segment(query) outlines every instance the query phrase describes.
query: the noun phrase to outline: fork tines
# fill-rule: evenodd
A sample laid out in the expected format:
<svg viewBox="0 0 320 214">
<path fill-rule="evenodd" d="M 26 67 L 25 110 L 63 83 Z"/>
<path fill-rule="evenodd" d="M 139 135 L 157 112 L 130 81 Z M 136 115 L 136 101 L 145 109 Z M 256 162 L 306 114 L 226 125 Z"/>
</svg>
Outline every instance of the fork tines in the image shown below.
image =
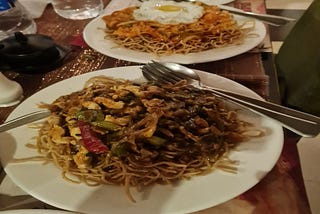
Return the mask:
<svg viewBox="0 0 320 214">
<path fill-rule="evenodd" d="M 147 80 L 157 82 L 161 84 L 173 83 L 171 84 L 173 84 L 178 82 L 184 79 L 186 79 L 183 74 L 182 74 L 167 67 L 164 64 L 154 61 L 151 62 L 146 64 L 142 67 L 143 76 L 144 75 Z"/>
</svg>

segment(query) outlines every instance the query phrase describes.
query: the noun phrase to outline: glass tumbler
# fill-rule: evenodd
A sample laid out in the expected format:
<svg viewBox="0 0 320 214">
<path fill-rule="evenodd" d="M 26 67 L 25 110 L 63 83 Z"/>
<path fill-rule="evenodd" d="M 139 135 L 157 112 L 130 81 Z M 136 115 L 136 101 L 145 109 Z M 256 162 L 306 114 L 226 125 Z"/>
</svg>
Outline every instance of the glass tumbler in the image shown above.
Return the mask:
<svg viewBox="0 0 320 214">
<path fill-rule="evenodd" d="M 98 16 L 103 9 L 103 4 L 102 0 L 52 0 L 52 3 L 54 11 L 59 15 L 65 18 L 70 19 L 78 20 L 92 18 Z"/>
</svg>

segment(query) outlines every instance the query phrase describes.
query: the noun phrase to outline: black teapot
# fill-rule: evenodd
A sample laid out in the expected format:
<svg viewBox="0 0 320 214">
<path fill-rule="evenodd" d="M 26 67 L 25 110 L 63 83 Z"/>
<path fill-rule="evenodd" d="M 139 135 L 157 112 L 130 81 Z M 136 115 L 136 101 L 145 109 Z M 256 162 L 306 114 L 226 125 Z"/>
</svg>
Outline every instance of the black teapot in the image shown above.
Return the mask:
<svg viewBox="0 0 320 214">
<path fill-rule="evenodd" d="M 22 72 L 41 71 L 47 71 L 57 66 L 62 59 L 65 55 L 65 50 L 60 47 L 54 43 L 53 39 L 45 35 L 37 34 L 24 34 L 20 32 L 16 32 L 13 36 L 7 38 L 1 41 L 0 42 L 0 68 L 3 70 L 13 70 Z"/>
</svg>

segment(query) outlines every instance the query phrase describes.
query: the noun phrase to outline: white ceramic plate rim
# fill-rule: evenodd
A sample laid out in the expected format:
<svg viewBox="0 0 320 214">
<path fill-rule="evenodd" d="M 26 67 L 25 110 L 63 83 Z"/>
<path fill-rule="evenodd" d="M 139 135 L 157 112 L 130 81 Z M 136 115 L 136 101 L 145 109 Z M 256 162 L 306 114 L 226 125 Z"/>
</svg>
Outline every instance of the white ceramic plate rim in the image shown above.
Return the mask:
<svg viewBox="0 0 320 214">
<path fill-rule="evenodd" d="M 201 0 L 201 2 L 202 2 L 209 5 L 214 5 L 227 4 L 232 2 L 235 0 Z"/>
<path fill-rule="evenodd" d="M 266 129 L 267 133 L 265 137 L 242 143 L 237 151 L 232 152 L 230 157 L 240 161 L 238 174 L 227 173 L 218 170 L 204 176 L 197 176 L 190 180 L 181 182 L 178 186 L 156 185 L 143 193 L 138 193 L 132 190 L 134 196 L 137 200 L 136 204 L 129 203 L 121 187 L 105 185 L 97 187 L 89 187 L 83 184 L 72 184 L 62 179 L 59 170 L 51 164 L 43 165 L 37 162 L 29 162 L 20 164 L 12 163 L 12 158 L 19 158 L 37 155 L 35 151 L 27 148 L 23 145 L 30 141 L 38 133 L 25 125 L 0 134 L 0 159 L 7 174 L 14 182 L 26 192 L 36 198 L 53 206 L 68 210 L 89 213 L 132 213 L 190 213 L 217 205 L 233 198 L 246 191 L 260 181 L 275 165 L 280 155 L 283 144 L 283 134 L 282 127 L 277 123 L 269 119 L 258 116 L 242 110 L 241 115 L 251 122 Z M 81 75 L 56 83 L 34 94 L 18 106 L 9 116 L 8 120 L 37 110 L 36 105 L 41 102 L 49 103 L 60 96 L 81 89 L 85 81 L 93 76 L 102 75 L 139 81 L 144 81 L 139 66 L 128 66 L 101 70 Z M 256 93 L 233 81 L 216 75 L 198 71 L 204 82 L 219 88 L 226 89 L 255 97 L 259 97 Z"/>
<path fill-rule="evenodd" d="M 92 48 L 98 52 L 103 54 L 114 58 L 133 62 L 142 63 L 146 63 L 152 60 L 167 62 L 168 61 L 183 64 L 201 63 L 220 60 L 232 57 L 246 52 L 252 49 L 260 44 L 264 39 L 266 34 L 266 30 L 265 26 L 262 22 L 252 19 L 251 21 L 255 22 L 255 29 L 249 34 L 254 35 L 245 38 L 243 43 L 238 45 L 231 45 L 226 47 L 218 48 L 201 52 L 196 53 L 184 54 L 177 54 L 165 56 L 157 56 L 153 54 L 149 53 L 131 50 L 126 48 L 120 47 L 116 44 L 110 39 L 105 38 L 105 34 L 103 30 L 106 26 L 101 18 L 103 16 L 99 16 L 87 24 L 83 32 L 83 36 L 86 43 Z M 250 19 L 243 17 L 234 15 L 235 19 L 240 23 L 241 23 Z"/>
<path fill-rule="evenodd" d="M 73 214 L 70 212 L 61 210 L 45 209 L 18 209 L 16 210 L 11 210 L 1 211 L 0 210 L 1 214 Z"/>
</svg>

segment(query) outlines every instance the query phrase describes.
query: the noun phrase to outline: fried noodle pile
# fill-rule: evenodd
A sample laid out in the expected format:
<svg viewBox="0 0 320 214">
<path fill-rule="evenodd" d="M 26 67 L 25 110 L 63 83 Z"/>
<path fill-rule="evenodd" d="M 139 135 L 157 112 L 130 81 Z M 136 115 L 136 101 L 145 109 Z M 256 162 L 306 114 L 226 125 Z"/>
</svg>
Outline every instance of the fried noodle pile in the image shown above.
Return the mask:
<svg viewBox="0 0 320 214">
<path fill-rule="evenodd" d="M 224 47 L 231 44 L 239 44 L 243 43 L 244 37 L 253 29 L 253 25 L 248 28 L 247 27 L 239 26 L 230 13 L 222 10 L 215 6 L 211 6 L 196 2 L 204 8 L 204 15 L 196 22 L 188 24 L 181 23 L 179 24 L 164 24 L 154 21 L 139 21 L 134 19 L 133 12 L 138 7 L 131 7 L 121 10 L 113 12 L 111 15 L 107 15 L 102 18 L 106 25 L 105 34 L 106 32 L 106 38 L 110 38 L 118 44 L 119 46 L 134 50 L 151 53 L 158 55 L 183 54 L 194 53 L 221 47 Z"/>
<path fill-rule="evenodd" d="M 39 131 L 36 148 L 44 157 L 45 161 L 52 162 L 61 169 L 63 177 L 69 181 L 79 183 L 84 182 L 89 185 L 111 184 L 124 185 L 126 193 L 130 200 L 135 201 L 130 192 L 130 187 L 136 187 L 140 189 L 152 184 L 167 184 L 210 172 L 217 168 L 234 172 L 236 168 L 232 161 L 227 158 L 228 152 L 240 142 L 248 140 L 244 133 L 248 124 L 238 119 L 237 112 L 226 109 L 223 102 L 208 92 L 196 89 L 182 81 L 174 85 L 170 84 L 159 86 L 149 83 L 136 85 L 129 81 L 109 78 L 104 76 L 99 76 L 90 79 L 82 90 L 60 97 L 50 104 L 41 104 L 40 107 L 49 109 L 52 113 L 46 122 Z"/>
</svg>

